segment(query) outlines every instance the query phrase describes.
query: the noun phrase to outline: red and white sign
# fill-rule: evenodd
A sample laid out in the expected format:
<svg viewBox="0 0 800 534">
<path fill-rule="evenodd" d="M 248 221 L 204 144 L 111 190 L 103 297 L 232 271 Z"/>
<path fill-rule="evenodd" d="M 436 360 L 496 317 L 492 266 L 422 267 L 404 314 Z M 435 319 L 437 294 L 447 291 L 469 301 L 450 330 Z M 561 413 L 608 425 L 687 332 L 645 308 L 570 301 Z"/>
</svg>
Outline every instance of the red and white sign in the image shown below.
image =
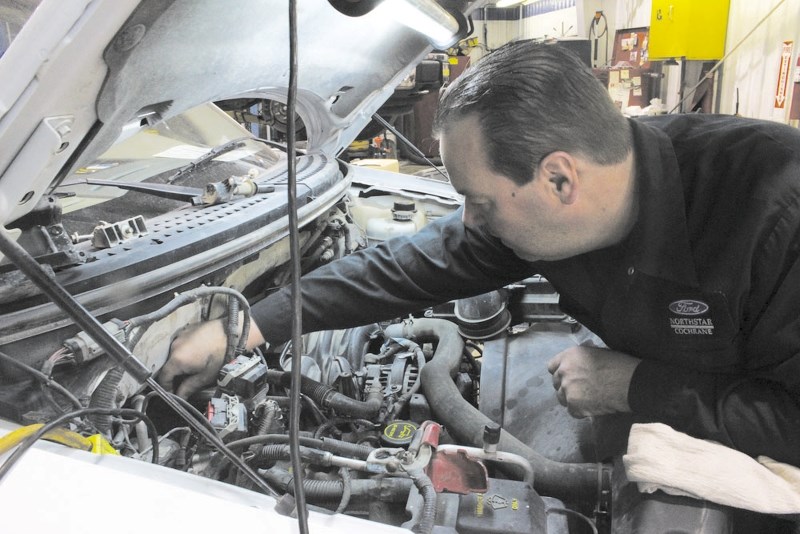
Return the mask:
<svg viewBox="0 0 800 534">
<path fill-rule="evenodd" d="M 789 85 L 789 76 L 791 68 L 791 63 L 793 48 L 793 41 L 784 41 L 783 43 L 780 61 L 779 73 L 774 102 L 774 107 L 780 109 L 785 107 Z"/>
</svg>

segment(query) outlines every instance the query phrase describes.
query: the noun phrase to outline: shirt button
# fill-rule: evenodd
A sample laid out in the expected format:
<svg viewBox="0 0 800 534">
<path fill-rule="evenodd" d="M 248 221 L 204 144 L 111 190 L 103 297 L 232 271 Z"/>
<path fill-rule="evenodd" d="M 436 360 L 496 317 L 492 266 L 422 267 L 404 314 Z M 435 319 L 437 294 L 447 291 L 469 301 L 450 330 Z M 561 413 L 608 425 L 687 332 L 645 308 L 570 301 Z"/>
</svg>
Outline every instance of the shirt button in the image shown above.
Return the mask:
<svg viewBox="0 0 800 534">
<path fill-rule="evenodd" d="M 632 266 L 630 266 L 627 270 L 627 274 L 630 276 L 634 275 L 635 271 L 635 268 Z"/>
</svg>

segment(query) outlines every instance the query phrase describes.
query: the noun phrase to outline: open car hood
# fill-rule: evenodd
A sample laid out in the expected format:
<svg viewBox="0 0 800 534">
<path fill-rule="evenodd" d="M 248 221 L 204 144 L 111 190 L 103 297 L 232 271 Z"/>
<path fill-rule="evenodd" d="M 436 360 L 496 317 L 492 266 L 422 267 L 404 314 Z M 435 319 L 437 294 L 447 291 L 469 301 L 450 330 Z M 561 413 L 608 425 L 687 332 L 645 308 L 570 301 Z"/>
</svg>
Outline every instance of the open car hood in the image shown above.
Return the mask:
<svg viewBox="0 0 800 534">
<path fill-rule="evenodd" d="M 43 0 L 0 60 L 0 188 L 0 223 L 6 224 L 29 212 L 53 186 L 106 151 L 120 136 L 174 116 L 205 102 L 248 97 L 286 101 L 289 74 L 289 30 L 288 3 L 284 0 L 241 0 L 233 3 L 208 0 Z M 305 124 L 309 151 L 335 155 L 348 145 L 431 47 L 425 36 L 387 17 L 383 5 L 359 17 L 343 15 L 327 1 L 302 0 L 297 5 L 298 51 L 297 111 Z M 469 12 L 476 2 L 450 0 L 446 7 L 451 11 Z"/>
</svg>

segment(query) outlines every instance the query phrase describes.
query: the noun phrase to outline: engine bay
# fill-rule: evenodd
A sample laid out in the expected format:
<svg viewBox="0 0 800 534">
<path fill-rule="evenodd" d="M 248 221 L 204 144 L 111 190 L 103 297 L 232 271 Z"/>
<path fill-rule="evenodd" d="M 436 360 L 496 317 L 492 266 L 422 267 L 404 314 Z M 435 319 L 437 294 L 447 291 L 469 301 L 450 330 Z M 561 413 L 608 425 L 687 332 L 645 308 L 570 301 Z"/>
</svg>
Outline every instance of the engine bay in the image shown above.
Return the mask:
<svg viewBox="0 0 800 534">
<path fill-rule="evenodd" d="M 34 324 L 7 330 L 2 352 L 5 385 L 0 396 L 0 416 L 25 428 L 37 428 L 76 407 L 93 413 L 72 422 L 72 433 L 91 437 L 113 454 L 247 490 L 272 493 L 289 514 L 293 509 L 294 483 L 289 424 L 292 364 L 301 365 L 299 454 L 303 467 L 303 496 L 313 512 L 346 516 L 420 532 L 496 533 L 623 532 L 636 530 L 638 499 L 622 490 L 613 458 L 605 454 L 589 420 L 572 418 L 554 396 L 546 361 L 566 347 L 603 343 L 591 332 L 558 309 L 558 295 L 546 279 L 536 276 L 490 293 L 419 310 L 409 316 L 349 329 L 305 334 L 299 354 L 289 343 L 244 350 L 249 317 L 245 312 L 242 336 L 229 335 L 225 364 L 212 384 L 180 403 L 237 458 L 236 462 L 179 416 L 171 406 L 105 352 L 89 333 L 57 322 L 46 329 Z M 119 308 L 104 316 L 103 329 L 131 351 L 154 375 L 167 359 L 172 341 L 184 328 L 227 316 L 226 332 L 238 332 L 238 314 L 252 302 L 289 282 L 287 239 L 275 238 L 245 261 L 237 260 L 171 294 Z M 304 272 L 396 235 L 409 234 L 457 207 L 458 199 L 443 182 L 413 178 L 399 186 L 380 172 L 350 169 L 350 191 L 303 225 L 302 265 Z M 675 518 L 725 525 L 725 514 L 719 510 L 678 503 L 662 521 L 673 525 Z M 16 304 L 7 316 L 22 317 L 33 309 Z M 108 261 L 115 249 L 86 250 Z M 205 213 L 210 226 L 226 218 Z M 208 237 L 209 228 L 184 228 Z M 98 260 L 77 267 L 97 271 Z M 306 168 L 330 169 L 324 162 Z M 114 283 L 97 290 L 114 291 Z M 310 175 L 319 184 L 319 170 Z M 192 220 L 192 210 L 180 216 Z"/>
<path fill-rule="evenodd" d="M 557 497 L 540 495 L 534 488 L 533 466 L 525 455 L 498 451 L 502 427 L 515 418 L 508 398 L 520 395 L 494 384 L 509 355 L 496 353 L 492 339 L 506 333 L 513 321 L 518 335 L 538 330 L 569 338 L 581 327 L 557 311 L 557 297 L 544 279 L 537 278 L 489 295 L 423 310 L 416 315 L 348 330 L 318 332 L 306 335 L 299 359 L 302 372 L 301 454 L 305 467 L 304 490 L 311 507 L 426 532 L 441 528 L 456 532 L 570 532 L 567 505 Z M 54 332 L 24 339 L 34 354 L 50 354 L 35 365 L 46 380 L 30 380 L 4 362 L 11 378 L 2 396 L 2 417 L 22 425 L 40 424 L 67 411 L 71 404 L 106 410 L 130 409 L 144 416 L 133 420 L 111 415 L 91 415 L 74 424 L 76 433 L 97 436 L 120 455 L 255 490 L 259 489 L 209 443 L 178 418 L 170 408 L 107 355 L 87 332 Z M 298 359 L 290 344 L 248 352 L 231 337 L 226 362 L 216 382 L 188 400 L 197 417 L 280 494 L 293 493 L 287 429 L 291 364 Z M 349 195 L 304 228 L 303 267 L 309 269 L 394 235 L 411 232 L 454 208 L 453 200 L 427 193 L 398 191 L 379 183 L 355 183 Z M 220 285 L 203 285 L 176 294 L 160 307 L 134 317 L 111 317 L 102 326 L 153 370 L 165 360 L 170 342 L 183 326 L 222 316 L 236 317 L 248 299 L 233 287 L 247 287 L 239 280 L 256 280 L 241 267 L 228 271 Z M 248 272 L 269 271 L 273 288 L 286 284 L 285 266 L 264 269 L 264 257 L 275 258 L 275 244 L 249 263 Z M 593 485 L 603 466 L 586 464 Z M 67 392 L 54 390 L 49 380 L 62 385 Z M 4 347 L 4 353 L 18 348 L 19 342 Z M 569 504 L 587 505 L 582 498 Z"/>
</svg>

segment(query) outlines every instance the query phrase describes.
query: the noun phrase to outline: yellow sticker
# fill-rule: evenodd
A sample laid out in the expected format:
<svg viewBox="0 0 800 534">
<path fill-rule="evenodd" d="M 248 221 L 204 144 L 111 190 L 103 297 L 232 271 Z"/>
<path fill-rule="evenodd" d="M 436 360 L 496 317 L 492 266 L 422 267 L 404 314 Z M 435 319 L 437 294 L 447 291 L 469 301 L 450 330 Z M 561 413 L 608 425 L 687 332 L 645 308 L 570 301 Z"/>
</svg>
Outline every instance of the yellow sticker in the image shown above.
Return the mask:
<svg viewBox="0 0 800 534">
<path fill-rule="evenodd" d="M 484 495 L 482 494 L 477 494 L 476 511 L 476 516 L 478 517 L 482 517 L 484 513 Z"/>
<path fill-rule="evenodd" d="M 384 430 L 384 435 L 391 440 L 402 440 L 410 438 L 417 429 L 415 424 L 407 422 L 395 422 L 395 423 L 388 424 Z"/>
<path fill-rule="evenodd" d="M 514 498 L 512 500 L 511 506 L 512 510 L 518 510 L 519 508 L 519 504 L 518 499 Z"/>
</svg>

